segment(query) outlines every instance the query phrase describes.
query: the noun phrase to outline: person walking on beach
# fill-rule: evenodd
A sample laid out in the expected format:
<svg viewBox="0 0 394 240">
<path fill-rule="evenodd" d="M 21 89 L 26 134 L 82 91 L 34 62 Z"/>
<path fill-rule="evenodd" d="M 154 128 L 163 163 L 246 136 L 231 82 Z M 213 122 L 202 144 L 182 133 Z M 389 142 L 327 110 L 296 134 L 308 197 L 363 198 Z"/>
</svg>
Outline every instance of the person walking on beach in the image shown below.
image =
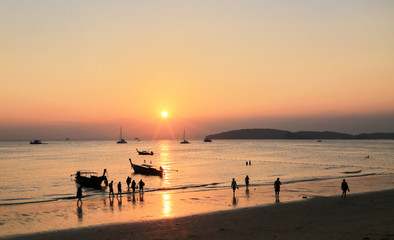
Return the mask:
<svg viewBox="0 0 394 240">
<path fill-rule="evenodd" d="M 278 200 L 279 197 L 280 187 L 281 183 L 279 178 L 276 178 L 278 179 L 274 182 L 275 196 Z"/>
<path fill-rule="evenodd" d="M 121 183 L 120 180 L 117 186 L 118 188 L 118 195 L 121 195 L 122 193 Z"/>
<path fill-rule="evenodd" d="M 233 195 L 235 195 L 235 190 L 238 189 L 239 189 L 239 188 L 235 180 L 235 178 L 233 178 L 232 181 L 231 186 L 233 190 Z"/>
<path fill-rule="evenodd" d="M 128 189 L 129 191 L 131 180 L 130 176 L 128 176 L 126 181 Z"/>
<path fill-rule="evenodd" d="M 83 203 L 82 200 L 82 188 L 80 185 L 77 190 L 77 194 L 76 197 L 78 198 L 77 202 L 77 206 L 80 207 L 81 207 Z"/>
<path fill-rule="evenodd" d="M 114 195 L 113 188 L 113 181 L 111 181 L 108 186 L 109 186 L 109 195 L 112 195 L 110 194 Z"/>
<path fill-rule="evenodd" d="M 136 185 L 136 183 L 134 179 L 131 184 L 131 186 L 133 194 L 135 193 Z"/>
<path fill-rule="evenodd" d="M 249 183 L 249 179 L 248 175 L 246 175 L 245 180 L 245 184 L 248 189 Z"/>
<path fill-rule="evenodd" d="M 143 193 L 145 191 L 143 189 L 145 184 L 142 180 L 141 178 L 138 184 L 139 184 L 139 192 Z"/>
<path fill-rule="evenodd" d="M 346 198 L 346 193 L 347 191 L 351 192 L 350 191 L 349 187 L 345 179 L 343 179 L 343 181 L 341 185 L 341 188 L 343 192 L 342 193 L 342 198 Z"/>
</svg>

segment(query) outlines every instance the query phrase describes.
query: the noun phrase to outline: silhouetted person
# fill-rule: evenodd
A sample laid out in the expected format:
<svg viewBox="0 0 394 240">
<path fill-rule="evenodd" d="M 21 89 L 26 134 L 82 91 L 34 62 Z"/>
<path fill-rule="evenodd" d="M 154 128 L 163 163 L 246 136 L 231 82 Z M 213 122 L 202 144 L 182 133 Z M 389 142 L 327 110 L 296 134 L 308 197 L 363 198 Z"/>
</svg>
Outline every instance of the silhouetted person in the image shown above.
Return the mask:
<svg viewBox="0 0 394 240">
<path fill-rule="evenodd" d="M 134 179 L 131 184 L 131 186 L 133 194 L 135 193 L 136 185 L 136 183 Z"/>
<path fill-rule="evenodd" d="M 77 190 L 77 192 L 76 197 L 78 198 L 77 202 L 77 206 L 80 207 L 81 207 L 83 203 L 82 200 L 82 188 L 80 185 Z"/>
<path fill-rule="evenodd" d="M 114 195 L 113 188 L 113 181 L 111 181 L 108 186 L 109 186 L 109 195 L 112 195 L 110 194 Z"/>
<path fill-rule="evenodd" d="M 279 178 L 276 178 L 278 179 L 274 182 L 275 196 L 278 200 L 279 197 L 280 187 L 281 183 Z"/>
<path fill-rule="evenodd" d="M 131 178 L 128 176 L 126 181 L 128 189 L 130 188 Z"/>
<path fill-rule="evenodd" d="M 251 161 L 249 159 L 249 165 L 251 165 Z"/>
<path fill-rule="evenodd" d="M 235 180 L 235 178 L 233 178 L 232 181 L 231 186 L 233 190 L 233 195 L 235 195 L 235 190 L 239 188 Z"/>
<path fill-rule="evenodd" d="M 142 192 L 143 194 L 144 190 L 143 189 L 145 184 L 142 180 L 141 178 L 138 184 L 139 184 L 139 192 Z"/>
<path fill-rule="evenodd" d="M 346 198 L 346 192 L 349 191 L 350 193 L 350 190 L 348 185 L 345 179 L 343 179 L 343 181 L 341 185 L 341 188 L 343 192 L 342 193 L 342 197 Z"/>
<path fill-rule="evenodd" d="M 121 183 L 120 180 L 117 186 L 118 188 L 118 195 L 121 195 L 122 193 Z"/>
<path fill-rule="evenodd" d="M 245 180 L 245 184 L 248 189 L 249 183 L 249 179 L 248 175 L 246 175 Z"/>
<path fill-rule="evenodd" d="M 246 166 L 248 166 L 248 161 L 246 161 Z"/>
</svg>

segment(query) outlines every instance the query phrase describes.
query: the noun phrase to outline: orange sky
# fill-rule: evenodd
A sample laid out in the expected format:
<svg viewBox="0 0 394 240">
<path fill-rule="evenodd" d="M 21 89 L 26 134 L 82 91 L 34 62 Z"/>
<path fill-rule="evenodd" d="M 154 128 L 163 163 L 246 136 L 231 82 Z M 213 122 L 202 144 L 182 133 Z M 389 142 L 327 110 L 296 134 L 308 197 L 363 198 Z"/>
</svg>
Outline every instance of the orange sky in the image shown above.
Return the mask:
<svg viewBox="0 0 394 240">
<path fill-rule="evenodd" d="M 389 115 L 394 113 L 394 1 L 314 1 L 299 3 L 292 1 L 173 1 L 150 2 L 140 1 L 45 1 L 25 2 L 6 0 L 0 2 L 0 29 L 2 33 L 0 40 L 0 82 L 0 125 L 4 127 L 18 125 L 84 123 L 113 124 L 111 130 L 126 121 L 130 130 L 143 125 L 146 132 L 139 131 L 139 135 L 153 136 L 160 123 L 160 112 L 167 109 L 178 139 L 183 128 L 192 125 L 204 132 L 219 130 L 212 125 L 199 123 L 213 119 L 220 123 L 229 119 L 337 116 L 357 116 Z M 244 124 L 239 127 L 277 127 Z M 394 131 L 392 124 L 385 131 Z M 168 133 L 161 136 L 173 137 Z"/>
</svg>

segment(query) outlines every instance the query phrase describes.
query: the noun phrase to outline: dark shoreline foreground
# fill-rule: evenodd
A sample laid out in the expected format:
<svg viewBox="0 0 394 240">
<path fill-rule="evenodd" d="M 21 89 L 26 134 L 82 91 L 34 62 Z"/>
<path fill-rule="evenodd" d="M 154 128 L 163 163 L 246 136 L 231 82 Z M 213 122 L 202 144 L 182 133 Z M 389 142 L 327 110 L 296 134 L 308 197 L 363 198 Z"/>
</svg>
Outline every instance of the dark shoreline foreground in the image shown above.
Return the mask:
<svg viewBox="0 0 394 240">
<path fill-rule="evenodd" d="M 176 218 L 171 218 L 133 223 L 96 226 L 91 227 L 10 237 L 6 237 L 3 239 L 81 239 L 85 240 L 94 239 L 365 239 L 394 239 L 394 190 L 388 190 L 379 192 L 356 194 L 349 194 L 348 198 L 342 200 L 340 196 L 328 197 L 322 197 L 287 203 L 279 203 L 270 205 L 247 208 Z"/>
</svg>

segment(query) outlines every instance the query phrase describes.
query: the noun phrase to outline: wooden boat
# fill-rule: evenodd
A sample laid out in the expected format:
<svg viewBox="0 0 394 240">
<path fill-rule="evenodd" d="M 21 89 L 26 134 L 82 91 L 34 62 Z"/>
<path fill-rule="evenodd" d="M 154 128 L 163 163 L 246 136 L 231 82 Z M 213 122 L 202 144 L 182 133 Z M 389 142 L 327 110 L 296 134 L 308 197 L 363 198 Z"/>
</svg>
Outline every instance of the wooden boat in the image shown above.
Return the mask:
<svg viewBox="0 0 394 240">
<path fill-rule="evenodd" d="M 40 140 L 34 140 L 29 142 L 31 143 L 29 144 L 42 144 L 42 141 Z"/>
<path fill-rule="evenodd" d="M 179 143 L 184 144 L 190 144 L 190 142 L 185 139 L 185 128 L 184 131 L 184 140 L 181 142 Z"/>
<path fill-rule="evenodd" d="M 144 151 L 139 151 L 137 148 L 136 151 L 137 151 L 139 155 L 154 155 L 153 151 L 147 152 L 149 151 L 142 150 Z"/>
<path fill-rule="evenodd" d="M 205 137 L 204 142 L 212 142 L 212 140 L 208 138 L 206 138 Z"/>
<path fill-rule="evenodd" d="M 75 174 L 75 182 L 79 184 L 86 187 L 98 188 L 102 187 L 102 185 L 103 181 L 106 187 L 108 184 L 107 174 L 107 170 L 105 168 L 102 176 L 98 176 L 97 172 L 87 171 L 83 170 L 79 171 Z"/>
<path fill-rule="evenodd" d="M 131 163 L 131 168 L 133 169 L 135 173 L 147 175 L 151 175 L 162 176 L 164 172 L 164 170 L 160 165 L 160 168 L 158 169 L 155 168 L 151 165 L 147 164 L 137 165 L 132 163 L 131 159 L 129 159 L 130 165 Z"/>
<path fill-rule="evenodd" d="M 122 138 L 122 127 L 121 125 L 120 131 L 120 135 L 119 139 L 121 140 L 117 141 L 118 144 L 124 144 L 128 142 L 126 140 Z"/>
</svg>

